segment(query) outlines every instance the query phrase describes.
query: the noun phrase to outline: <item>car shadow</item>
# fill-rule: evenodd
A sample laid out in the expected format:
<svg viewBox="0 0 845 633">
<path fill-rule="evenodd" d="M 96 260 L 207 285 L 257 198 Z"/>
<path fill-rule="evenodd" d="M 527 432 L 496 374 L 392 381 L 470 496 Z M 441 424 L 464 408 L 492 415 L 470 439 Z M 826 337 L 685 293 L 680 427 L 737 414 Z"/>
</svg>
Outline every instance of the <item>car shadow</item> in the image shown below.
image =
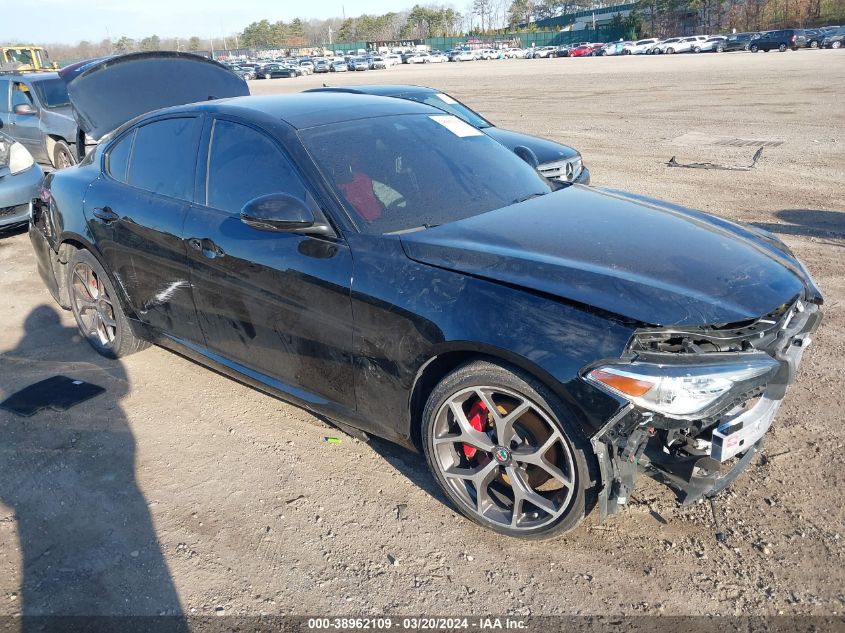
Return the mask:
<svg viewBox="0 0 845 633">
<path fill-rule="evenodd" d="M 0 400 L 29 385 L 59 374 L 105 387 L 106 392 L 64 411 L 43 408 L 28 418 L 0 409 L 0 515 L 16 527 L 20 552 L 19 593 L 13 595 L 23 631 L 70 629 L 69 616 L 102 616 L 171 616 L 159 622 L 166 631 L 188 631 L 179 598 L 161 549 L 148 505 L 136 479 L 136 442 L 120 401 L 129 393 L 129 383 L 123 363 L 98 356 L 73 328 L 63 326 L 55 309 L 44 304 L 32 310 L 25 319 L 24 334 L 17 346 L 0 354 Z M 119 623 L 115 621 L 113 630 L 133 628 Z"/>
<path fill-rule="evenodd" d="M 458 511 L 445 495 L 430 472 L 424 455 L 383 439 L 371 436 L 369 443 L 373 450 L 405 477 L 451 511 Z"/>
<path fill-rule="evenodd" d="M 845 239 L 845 211 L 802 209 L 785 209 L 776 212 L 775 216 L 783 222 L 752 222 L 753 225 L 771 232 L 778 234 L 808 237 Z"/>
</svg>

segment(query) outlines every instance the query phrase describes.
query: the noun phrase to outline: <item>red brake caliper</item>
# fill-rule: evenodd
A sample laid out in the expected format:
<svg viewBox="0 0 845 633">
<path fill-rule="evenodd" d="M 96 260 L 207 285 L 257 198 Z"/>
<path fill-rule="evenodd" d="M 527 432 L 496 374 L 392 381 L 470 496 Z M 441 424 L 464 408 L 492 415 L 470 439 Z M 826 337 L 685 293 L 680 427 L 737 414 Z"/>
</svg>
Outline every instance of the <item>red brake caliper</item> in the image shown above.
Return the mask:
<svg viewBox="0 0 845 633">
<path fill-rule="evenodd" d="M 487 422 L 488 410 L 483 401 L 479 400 L 470 408 L 467 418 L 470 424 L 477 431 L 483 432 Z M 476 448 L 464 443 L 463 446 L 463 452 L 468 459 L 472 459 L 477 452 Z"/>
</svg>

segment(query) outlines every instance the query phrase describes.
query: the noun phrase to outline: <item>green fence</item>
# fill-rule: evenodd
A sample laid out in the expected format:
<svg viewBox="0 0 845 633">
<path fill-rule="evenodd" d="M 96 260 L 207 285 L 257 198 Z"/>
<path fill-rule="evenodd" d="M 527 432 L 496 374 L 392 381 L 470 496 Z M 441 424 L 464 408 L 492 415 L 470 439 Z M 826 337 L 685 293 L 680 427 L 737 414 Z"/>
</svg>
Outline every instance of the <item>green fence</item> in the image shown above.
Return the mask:
<svg viewBox="0 0 845 633">
<path fill-rule="evenodd" d="M 630 29 L 625 27 L 616 27 L 608 25 L 590 29 L 574 31 L 530 31 L 499 33 L 487 35 L 467 35 L 461 36 L 425 38 L 425 44 L 434 50 L 446 51 L 463 46 L 470 45 L 474 48 L 481 46 L 486 47 L 494 46 L 498 43 L 513 42 L 514 46 L 527 48 L 545 46 L 557 46 L 570 44 L 578 42 L 607 42 L 622 39 L 629 39 L 635 37 Z M 367 49 L 367 42 L 359 41 L 355 42 L 336 42 L 331 46 L 335 50 L 351 51 L 361 49 Z"/>
</svg>

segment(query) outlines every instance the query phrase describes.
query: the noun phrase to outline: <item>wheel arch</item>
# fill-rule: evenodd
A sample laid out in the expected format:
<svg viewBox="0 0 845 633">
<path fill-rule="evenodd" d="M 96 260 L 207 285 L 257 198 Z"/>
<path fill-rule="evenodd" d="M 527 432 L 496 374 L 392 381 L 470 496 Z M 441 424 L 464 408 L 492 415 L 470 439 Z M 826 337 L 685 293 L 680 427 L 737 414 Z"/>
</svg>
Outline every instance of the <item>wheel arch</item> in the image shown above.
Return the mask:
<svg viewBox="0 0 845 633">
<path fill-rule="evenodd" d="M 106 264 L 100 251 L 91 241 L 76 233 L 67 232 L 62 234 L 56 252 L 56 261 L 54 268 L 59 294 L 59 304 L 66 309 L 70 309 L 70 293 L 67 284 L 67 265 L 76 250 L 86 250 L 94 257 L 106 273 L 115 289 L 117 297 L 125 314 L 131 319 L 136 317 L 135 313 L 125 296 L 123 285 L 119 283 L 114 274 Z"/>
<path fill-rule="evenodd" d="M 482 360 L 516 369 L 529 375 L 540 382 L 567 404 L 563 385 L 543 368 L 524 357 L 504 349 L 493 346 L 468 342 L 454 342 L 437 350 L 422 364 L 417 372 L 410 392 L 408 404 L 409 436 L 416 449 L 422 452 L 422 439 L 421 434 L 423 409 L 434 387 L 449 373 L 459 366 L 471 361 Z M 574 413 L 571 406 L 566 406 L 569 412 Z"/>
</svg>

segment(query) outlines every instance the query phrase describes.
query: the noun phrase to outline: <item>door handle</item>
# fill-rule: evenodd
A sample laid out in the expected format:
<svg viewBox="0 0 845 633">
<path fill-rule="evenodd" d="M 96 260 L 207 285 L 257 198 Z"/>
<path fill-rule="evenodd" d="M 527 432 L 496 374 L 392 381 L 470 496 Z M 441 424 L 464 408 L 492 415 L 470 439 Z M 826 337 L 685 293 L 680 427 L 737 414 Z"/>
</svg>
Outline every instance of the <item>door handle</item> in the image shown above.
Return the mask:
<svg viewBox="0 0 845 633">
<path fill-rule="evenodd" d="M 118 214 L 113 211 L 108 205 L 103 207 L 98 207 L 93 209 L 93 215 L 97 218 L 107 223 L 115 221 L 119 219 Z"/>
</svg>

